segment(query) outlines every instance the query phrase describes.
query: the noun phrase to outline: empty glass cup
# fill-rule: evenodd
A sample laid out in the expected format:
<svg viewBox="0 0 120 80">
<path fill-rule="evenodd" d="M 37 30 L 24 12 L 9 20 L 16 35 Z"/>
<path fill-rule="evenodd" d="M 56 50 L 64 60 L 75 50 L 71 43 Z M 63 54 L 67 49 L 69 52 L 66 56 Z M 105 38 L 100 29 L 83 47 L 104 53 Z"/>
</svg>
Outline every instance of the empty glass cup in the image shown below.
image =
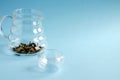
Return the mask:
<svg viewBox="0 0 120 80">
<path fill-rule="evenodd" d="M 53 73 L 54 72 L 60 71 L 64 60 L 64 55 L 63 57 L 62 53 L 57 50 L 53 49 L 46 49 L 48 50 L 41 51 L 38 55 L 38 66 L 40 71 L 43 72 Z"/>
<path fill-rule="evenodd" d="M 11 16 L 6 15 L 4 16 L 3 17 L 0 22 L 0 34 L 5 37 L 9 40 L 9 46 L 11 50 L 17 54 L 22 54 L 20 55 L 25 54 L 30 55 L 42 50 L 46 48 L 46 43 L 47 45 L 45 38 L 45 36 L 43 32 L 42 23 L 42 19 L 43 19 L 41 15 L 41 12 L 37 10 L 31 9 L 16 9 L 13 13 L 13 15 Z M 12 26 L 10 28 L 10 33 L 9 35 L 5 35 L 3 31 L 5 31 L 2 28 L 2 24 L 4 20 L 5 19 L 8 18 L 12 19 Z M 6 28 L 7 30 L 7 27 Z"/>
</svg>

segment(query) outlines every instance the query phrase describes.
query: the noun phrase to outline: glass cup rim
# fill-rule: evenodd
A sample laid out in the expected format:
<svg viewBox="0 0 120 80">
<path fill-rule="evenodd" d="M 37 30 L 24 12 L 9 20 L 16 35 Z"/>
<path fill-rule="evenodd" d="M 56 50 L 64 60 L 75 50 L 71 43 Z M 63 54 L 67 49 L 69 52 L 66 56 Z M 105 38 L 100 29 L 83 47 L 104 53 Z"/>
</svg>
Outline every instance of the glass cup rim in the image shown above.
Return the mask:
<svg viewBox="0 0 120 80">
<path fill-rule="evenodd" d="M 15 9 L 13 12 L 13 16 L 18 16 L 29 15 L 33 16 L 37 18 L 37 17 L 41 19 L 42 21 L 43 19 L 42 13 L 43 15 L 42 11 L 36 9 L 28 8 L 17 8 L 19 9 Z"/>
<path fill-rule="evenodd" d="M 19 9 L 15 9 L 14 12 L 22 11 L 20 12 L 25 11 L 30 11 L 34 13 L 35 12 L 36 13 L 40 13 L 41 14 L 43 13 L 39 10 L 30 8 L 17 8 Z"/>
</svg>

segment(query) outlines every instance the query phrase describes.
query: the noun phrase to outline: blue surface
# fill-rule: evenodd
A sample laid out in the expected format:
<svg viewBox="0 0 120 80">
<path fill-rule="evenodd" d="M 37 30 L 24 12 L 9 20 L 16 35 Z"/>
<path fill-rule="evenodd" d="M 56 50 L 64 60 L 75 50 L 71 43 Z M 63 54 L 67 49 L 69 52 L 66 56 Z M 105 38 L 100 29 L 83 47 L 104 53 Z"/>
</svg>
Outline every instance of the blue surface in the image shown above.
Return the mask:
<svg viewBox="0 0 120 80">
<path fill-rule="evenodd" d="M 6 14 L 11 15 L 13 10 L 19 8 L 30 8 L 37 9 L 43 11 L 44 21 L 43 23 L 45 32 L 47 39 L 49 45 L 48 48 L 54 48 L 59 50 L 63 52 L 65 57 L 65 61 L 62 72 L 54 74 L 43 74 L 38 72 L 31 67 L 35 66 L 37 62 L 37 57 L 18 57 L 6 55 L 7 51 L 7 40 L 0 36 L 0 80 L 120 80 L 120 35 L 120 1 L 118 0 L 18 0 L 0 0 L 0 18 L 2 18 L 2 16 Z M 7 26 L 6 28 L 5 26 L 6 30 L 8 30 Z"/>
</svg>

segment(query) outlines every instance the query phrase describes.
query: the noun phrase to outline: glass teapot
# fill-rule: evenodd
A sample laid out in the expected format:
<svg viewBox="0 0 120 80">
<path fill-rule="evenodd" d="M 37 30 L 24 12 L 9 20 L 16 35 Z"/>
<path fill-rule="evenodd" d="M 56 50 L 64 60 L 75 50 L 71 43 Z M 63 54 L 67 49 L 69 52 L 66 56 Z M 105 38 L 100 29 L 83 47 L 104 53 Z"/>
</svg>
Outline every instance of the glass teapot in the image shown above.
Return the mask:
<svg viewBox="0 0 120 80">
<path fill-rule="evenodd" d="M 9 41 L 9 45 L 10 49 L 18 55 L 23 54 L 31 55 L 32 53 L 32 55 L 37 53 L 38 52 L 43 50 L 46 49 L 46 44 L 47 44 L 46 42 L 44 32 L 43 34 L 42 21 L 43 17 L 41 16 L 41 12 L 37 10 L 31 9 L 17 9 L 13 12 L 13 16 L 9 16 L 7 15 L 3 16 L 3 17 L 0 22 L 0 34 L 4 37 L 6 37 Z M 2 27 L 3 20 L 7 18 L 11 18 L 12 20 L 12 26 L 10 28 L 10 34 L 8 35 L 4 34 Z"/>
</svg>

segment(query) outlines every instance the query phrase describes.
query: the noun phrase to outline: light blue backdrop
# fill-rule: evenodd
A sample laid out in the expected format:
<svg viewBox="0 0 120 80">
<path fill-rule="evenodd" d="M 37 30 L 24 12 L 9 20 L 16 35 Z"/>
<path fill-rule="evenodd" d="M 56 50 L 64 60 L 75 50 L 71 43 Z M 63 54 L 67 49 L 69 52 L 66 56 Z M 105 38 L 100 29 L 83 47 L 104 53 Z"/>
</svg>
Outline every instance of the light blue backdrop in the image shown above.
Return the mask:
<svg viewBox="0 0 120 80">
<path fill-rule="evenodd" d="M 26 72 L 23 65 L 27 66 L 26 65 L 25 61 L 20 61 L 21 65 L 16 61 L 21 58 L 15 58 L 16 62 L 15 60 L 13 64 L 12 58 L 4 55 L 3 46 L 7 46 L 7 40 L 2 37 L 0 37 L 0 48 L 1 52 L 0 61 L 0 80 L 120 80 L 120 1 L 118 0 L 0 0 L 0 17 L 1 19 L 3 15 L 9 14 L 7 15 L 12 15 L 12 11 L 15 9 L 20 8 L 31 8 L 41 10 L 43 13 L 44 19 L 43 23 L 44 29 L 47 39 L 48 44 L 48 48 L 54 48 L 59 50 L 62 51 L 65 57 L 65 61 L 62 72 L 60 74 L 56 74 L 47 76 L 47 75 L 43 77 L 39 76 L 39 73 L 30 72 Z M 5 26 L 6 30 L 9 30 L 9 26 Z M 22 67 L 23 69 L 20 68 Z"/>
</svg>

